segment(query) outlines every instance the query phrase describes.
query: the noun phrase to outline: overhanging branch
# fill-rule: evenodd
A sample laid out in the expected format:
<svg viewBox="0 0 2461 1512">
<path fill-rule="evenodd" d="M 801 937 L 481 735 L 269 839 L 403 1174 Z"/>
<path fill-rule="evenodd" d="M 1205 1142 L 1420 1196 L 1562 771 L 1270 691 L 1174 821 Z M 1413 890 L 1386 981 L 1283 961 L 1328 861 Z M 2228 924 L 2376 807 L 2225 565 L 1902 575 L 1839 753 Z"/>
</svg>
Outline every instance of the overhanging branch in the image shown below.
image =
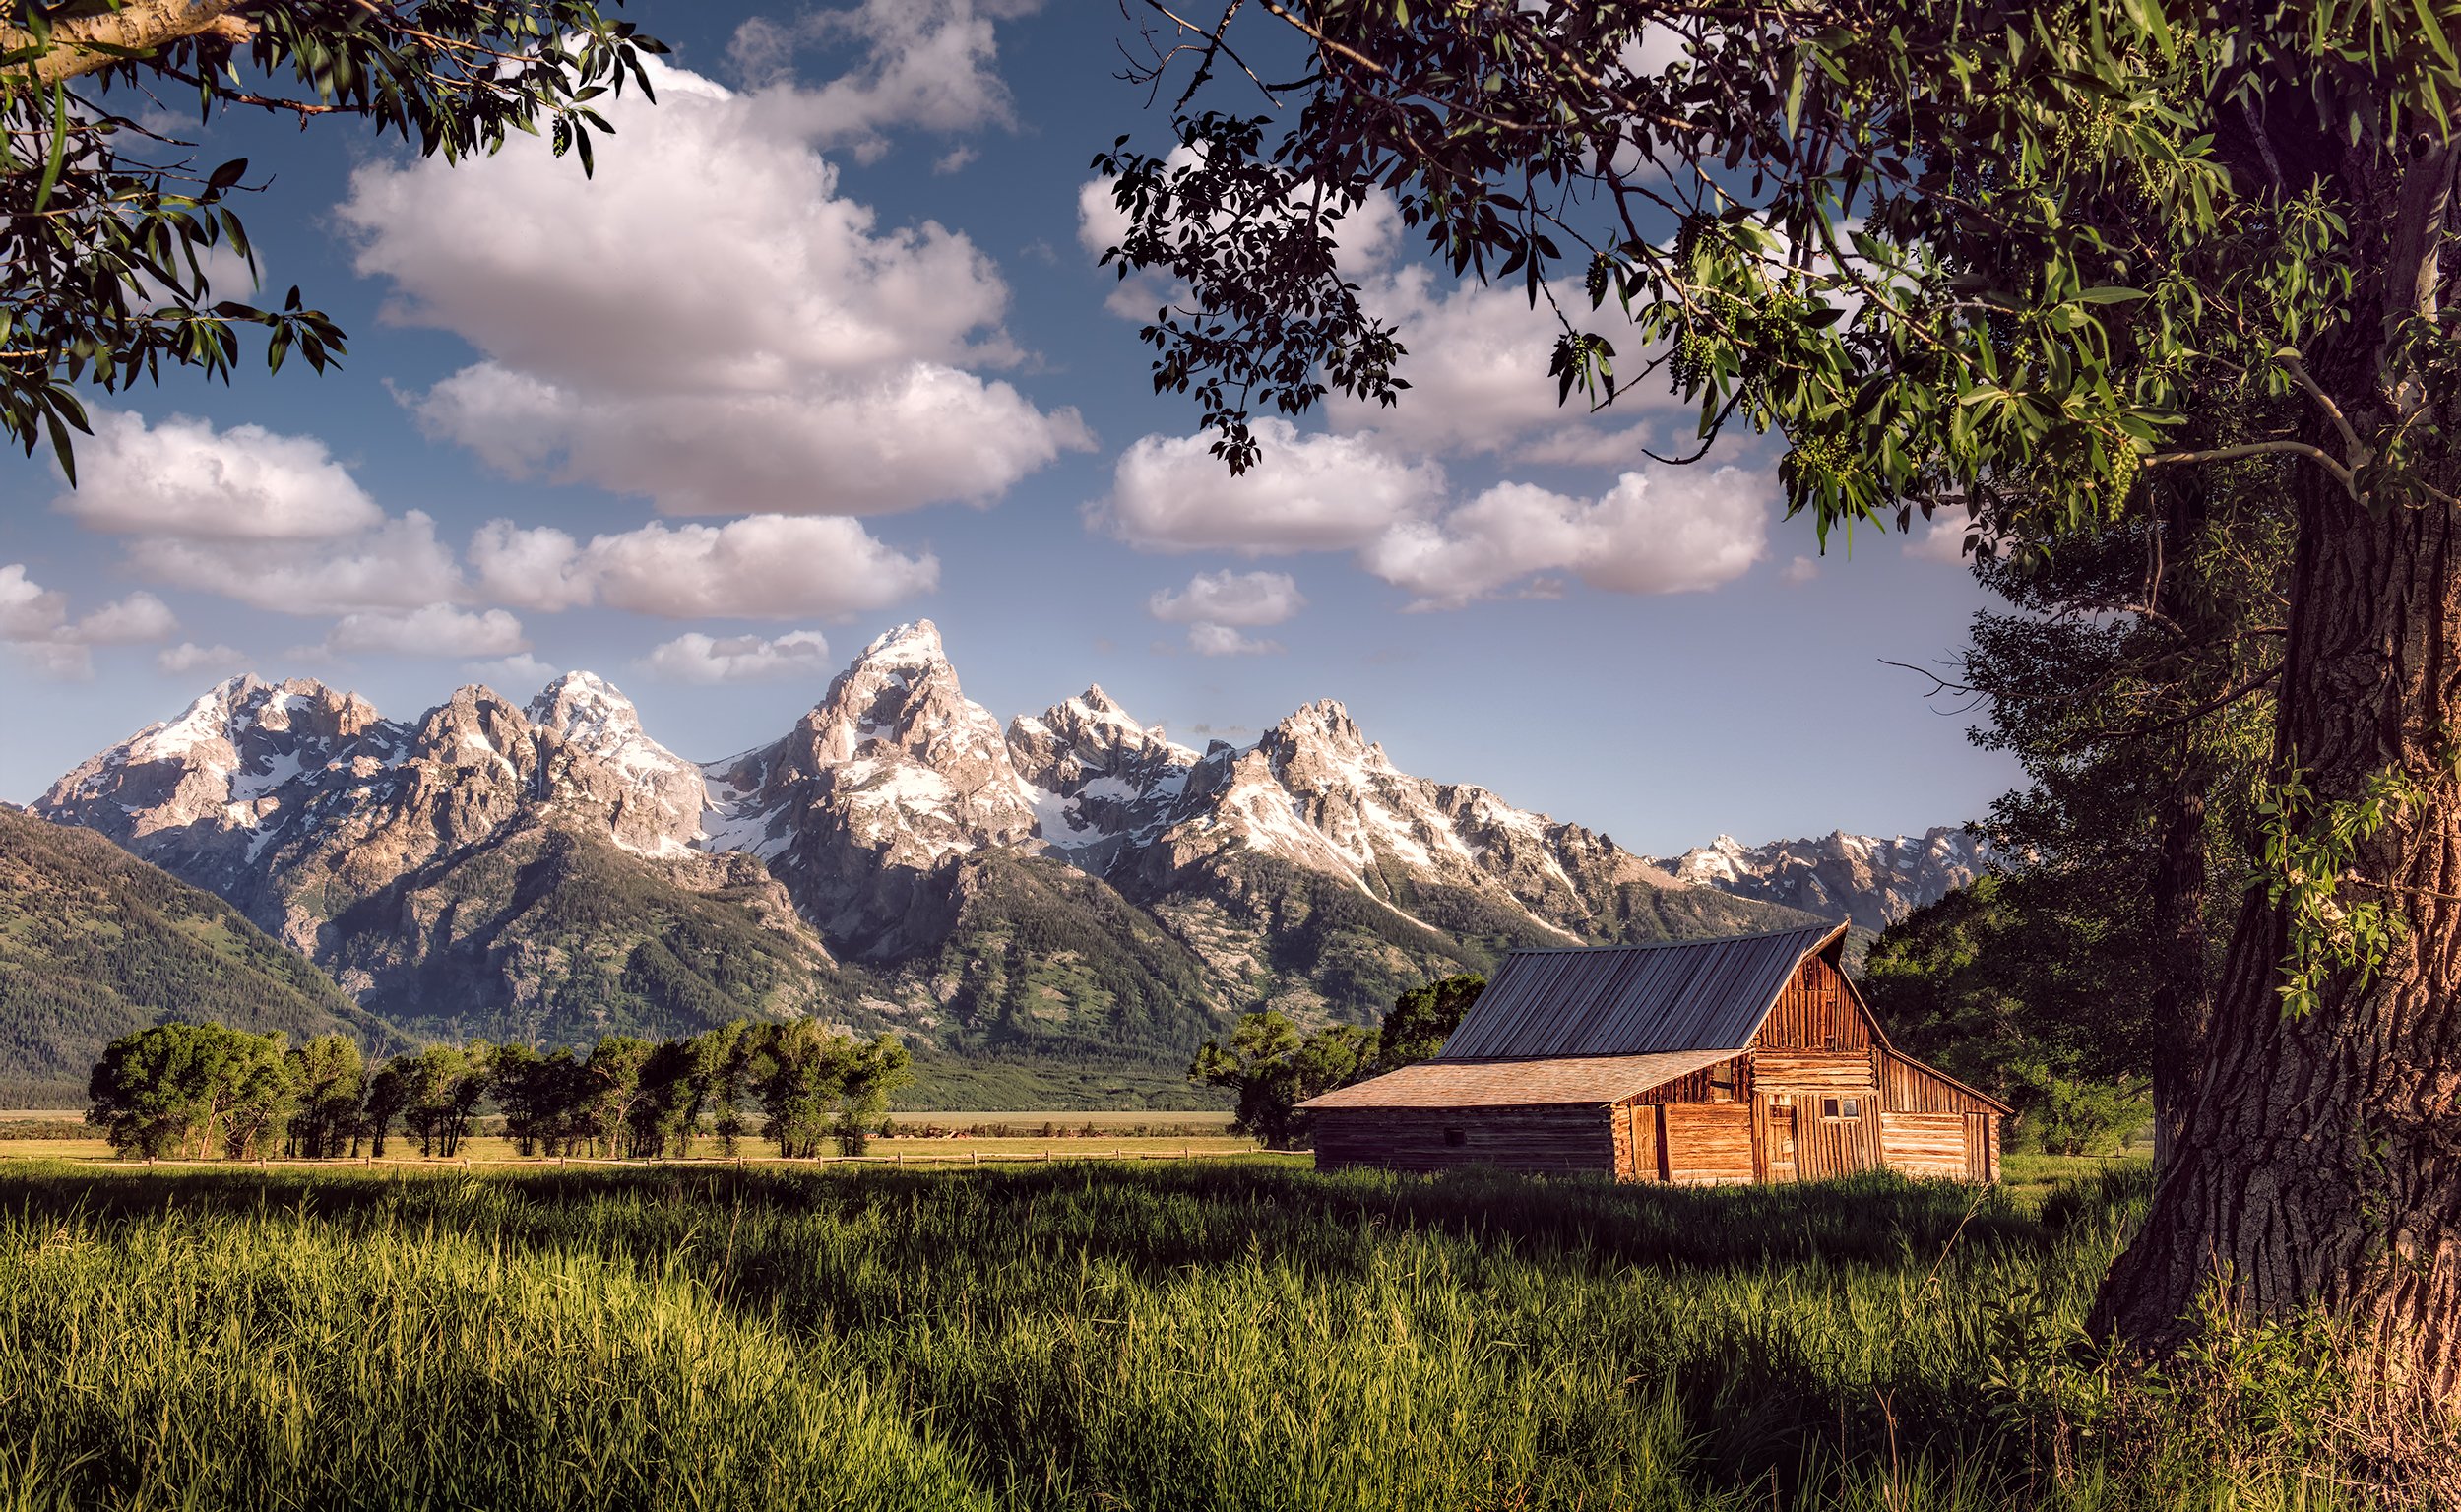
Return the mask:
<svg viewBox="0 0 2461 1512">
<path fill-rule="evenodd" d="M 244 43 L 256 35 L 256 24 L 237 14 L 248 0 L 129 0 L 114 12 L 60 21 L 50 26 L 47 43 L 21 28 L 0 28 L 0 52 L 44 48 L 25 66 L 5 72 L 11 83 L 30 75 L 35 84 L 46 87 L 127 61 L 126 53 L 149 53 L 179 40 L 210 34 L 234 43 Z"/>
</svg>

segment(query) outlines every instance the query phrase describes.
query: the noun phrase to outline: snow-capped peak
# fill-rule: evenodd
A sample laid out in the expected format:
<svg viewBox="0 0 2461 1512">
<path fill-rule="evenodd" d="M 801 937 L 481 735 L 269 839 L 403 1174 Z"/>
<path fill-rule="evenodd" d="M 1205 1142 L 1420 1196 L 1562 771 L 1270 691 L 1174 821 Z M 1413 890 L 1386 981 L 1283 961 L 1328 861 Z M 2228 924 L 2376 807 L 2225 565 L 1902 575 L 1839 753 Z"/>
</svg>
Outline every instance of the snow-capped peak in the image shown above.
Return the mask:
<svg viewBox="0 0 2461 1512">
<path fill-rule="evenodd" d="M 857 661 L 857 667 L 868 665 L 888 669 L 903 667 L 925 668 L 947 665 L 947 659 L 939 631 L 933 621 L 923 619 L 895 627 L 872 640 Z"/>
<path fill-rule="evenodd" d="M 557 677 L 530 703 L 526 712 L 533 724 L 592 749 L 611 749 L 644 737 L 637 708 L 614 686 L 594 673 L 576 670 Z"/>
</svg>

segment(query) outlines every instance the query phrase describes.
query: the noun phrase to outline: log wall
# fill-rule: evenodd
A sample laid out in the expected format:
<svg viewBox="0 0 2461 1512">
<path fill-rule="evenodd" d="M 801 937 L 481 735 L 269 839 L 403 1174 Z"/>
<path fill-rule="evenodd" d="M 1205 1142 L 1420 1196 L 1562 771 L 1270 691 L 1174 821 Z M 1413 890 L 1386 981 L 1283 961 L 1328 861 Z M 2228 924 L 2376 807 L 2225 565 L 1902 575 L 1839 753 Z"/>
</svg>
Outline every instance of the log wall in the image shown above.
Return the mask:
<svg viewBox="0 0 2461 1512">
<path fill-rule="evenodd" d="M 1962 1113 L 1885 1111 L 1880 1114 L 1882 1153 L 1888 1166 L 1910 1176 L 1965 1180 L 1970 1172 L 1967 1121 Z"/>
<path fill-rule="evenodd" d="M 1667 1178 L 1676 1184 L 1748 1183 L 1756 1178 L 1753 1109 L 1747 1104 L 1671 1104 L 1663 1107 Z"/>
<path fill-rule="evenodd" d="M 1411 1171 L 1433 1171 L 1479 1165 L 1538 1173 L 1615 1173 L 1621 1164 L 1618 1139 L 1609 1104 L 1570 1106 L 1439 1109 L 1372 1108 L 1326 1109 L 1317 1114 L 1314 1145 L 1317 1168 L 1329 1170 L 1361 1166 Z"/>
</svg>

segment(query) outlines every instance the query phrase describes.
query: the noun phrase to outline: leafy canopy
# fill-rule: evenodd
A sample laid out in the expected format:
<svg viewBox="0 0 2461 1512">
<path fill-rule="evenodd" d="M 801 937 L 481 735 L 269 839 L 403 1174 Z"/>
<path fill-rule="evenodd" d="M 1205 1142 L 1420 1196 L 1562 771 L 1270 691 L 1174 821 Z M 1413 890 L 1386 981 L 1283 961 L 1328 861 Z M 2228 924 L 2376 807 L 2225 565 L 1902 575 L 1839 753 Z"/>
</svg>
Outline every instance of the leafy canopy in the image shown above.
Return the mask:
<svg viewBox="0 0 2461 1512">
<path fill-rule="evenodd" d="M 255 275 L 254 250 L 234 202 L 250 180 L 246 158 L 204 166 L 181 141 L 137 118 L 180 100 L 193 101 L 201 124 L 232 109 L 262 110 L 301 123 L 350 117 L 448 161 L 500 149 L 510 132 L 546 133 L 558 157 L 570 152 L 590 170 L 594 134 L 610 130 L 592 102 L 628 85 L 652 91 L 642 59 L 666 49 L 608 14 L 620 0 L 8 0 L 0 15 L 0 429 L 30 452 L 46 438 L 74 482 L 74 433 L 90 429 L 79 390 L 88 384 L 106 393 L 157 380 L 166 364 L 226 379 L 240 358 L 243 328 L 266 330 L 268 365 L 278 372 L 292 351 L 320 371 L 345 353 L 345 334 L 294 287 L 273 308 L 213 288 L 213 255 L 233 254 Z"/>
<path fill-rule="evenodd" d="M 1175 153 L 1115 148 L 1096 159 L 1131 224 L 1106 264 L 1167 274 L 1185 293 L 1147 327 L 1157 390 L 1193 394 L 1233 471 L 1256 462 L 1255 410 L 1303 411 L 1332 389 L 1394 404 L 1402 336 L 1364 306 L 1333 256 L 1340 220 L 1386 195 L 1431 256 L 1460 276 L 1518 284 L 1562 320 L 1553 367 L 1562 392 L 1600 405 L 1650 378 L 1693 405 L 1702 449 L 1733 425 L 1782 432 L 1789 505 L 1829 529 L 1947 506 L 1973 512 L 1981 540 L 2035 537 L 2114 516 L 2146 470 L 2268 454 L 2295 456 L 2356 493 L 2440 497 L 2445 442 L 2420 419 L 2459 386 L 2449 320 L 2401 297 L 2352 313 L 2356 237 L 2380 232 L 2411 267 L 2441 232 L 2389 203 L 2369 176 L 2434 150 L 2461 93 L 2461 10 L 2448 1 L 1854 0 L 1687 6 L 1649 0 L 1540 0 L 1516 5 L 1294 0 L 1193 26 L 1147 0 L 1182 29 L 1149 70 L 1157 83 L 1196 59 L 1174 110 Z M 2309 400 L 2314 426 L 2283 434 L 2247 403 L 2217 435 L 2192 424 L 2219 395 Z M 2379 372 L 2311 372 L 2326 339 L 2355 318 Z M 1243 70 L 1277 113 L 1217 109 Z M 1294 45 L 1303 59 L 1288 83 L 1262 72 Z M 1588 331 L 1591 310 L 1619 314 L 1629 336 Z"/>
</svg>

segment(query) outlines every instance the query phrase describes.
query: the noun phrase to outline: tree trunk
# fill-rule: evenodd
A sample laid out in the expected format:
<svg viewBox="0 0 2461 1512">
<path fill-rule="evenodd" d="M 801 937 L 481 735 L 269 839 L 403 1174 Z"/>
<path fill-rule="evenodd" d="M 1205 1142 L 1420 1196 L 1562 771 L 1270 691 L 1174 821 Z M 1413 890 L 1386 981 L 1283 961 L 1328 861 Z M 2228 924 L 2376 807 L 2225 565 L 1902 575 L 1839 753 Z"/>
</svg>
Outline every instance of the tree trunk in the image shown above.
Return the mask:
<svg viewBox="0 0 2461 1512">
<path fill-rule="evenodd" d="M 2162 842 L 2150 892 L 2149 930 L 2161 974 L 2151 988 L 2152 1093 L 2155 1115 L 2155 1170 L 2167 1170 L 2186 1124 L 2204 1049 L 2211 1004 L 2205 915 L 2208 877 L 2206 790 L 2212 780 L 2211 771 L 2186 747 L 2173 789 L 2161 806 Z"/>
<path fill-rule="evenodd" d="M 2202 1292 L 2217 1286 L 2234 1308 L 2276 1319 L 2318 1305 L 2344 1318 L 2379 1369 L 2446 1402 L 2461 1400 L 2461 798 L 2450 771 L 2461 693 L 2461 607 L 2453 573 L 2461 530 L 2450 507 L 2355 500 L 2316 470 L 2303 499 L 2278 719 L 2277 765 L 2302 772 L 2320 804 L 2346 803 L 2388 769 L 2405 774 L 2428 793 L 2364 844 L 2336 895 L 2343 905 L 2381 901 L 2401 925 L 2370 980 L 2346 972 L 2326 978 L 2312 1013 L 2285 1013 L 2281 966 L 2292 945 L 2288 909 L 2256 892 L 2243 908 L 2217 992 L 2201 1085 L 2156 1191 L 2146 1226 L 2105 1284 L 2092 1326 L 2158 1349 L 2178 1341 Z"/>
</svg>

